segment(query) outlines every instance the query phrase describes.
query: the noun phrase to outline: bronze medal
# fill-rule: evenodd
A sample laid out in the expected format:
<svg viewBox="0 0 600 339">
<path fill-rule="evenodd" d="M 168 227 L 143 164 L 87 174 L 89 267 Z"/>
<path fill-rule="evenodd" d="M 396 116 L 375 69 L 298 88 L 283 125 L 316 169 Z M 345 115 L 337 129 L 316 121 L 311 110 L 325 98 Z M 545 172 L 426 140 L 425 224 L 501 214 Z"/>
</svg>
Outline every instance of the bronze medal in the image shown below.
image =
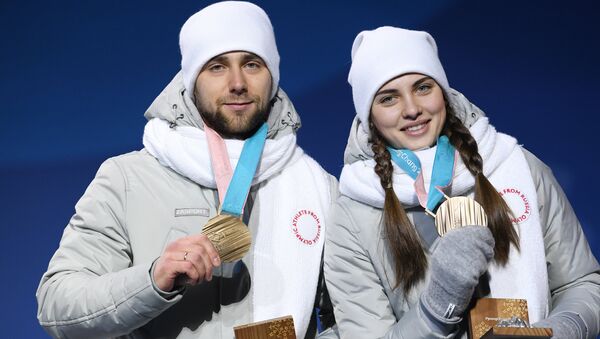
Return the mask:
<svg viewBox="0 0 600 339">
<path fill-rule="evenodd" d="M 442 236 L 450 230 L 470 225 L 476 225 L 487 226 L 487 216 L 482 206 L 473 199 L 466 197 L 453 197 L 448 199 L 440 205 L 435 215 L 435 222 L 439 235 Z"/>
<path fill-rule="evenodd" d="M 266 140 L 268 128 L 266 121 L 252 136 L 244 141 L 244 145 L 234 172 L 232 172 L 226 145 L 224 139 L 207 125 L 205 127 L 212 167 L 215 174 L 215 180 L 221 205 L 218 215 L 209 220 L 202 231 L 209 239 L 218 252 L 222 262 L 234 262 L 244 257 L 251 247 L 252 239 L 249 229 L 241 219 L 246 201 Z"/>
<path fill-rule="evenodd" d="M 242 258 L 250 250 L 252 239 L 248 228 L 239 217 L 227 214 L 220 214 L 210 219 L 201 232 L 207 236 L 218 252 L 222 262 L 233 262 Z"/>
</svg>

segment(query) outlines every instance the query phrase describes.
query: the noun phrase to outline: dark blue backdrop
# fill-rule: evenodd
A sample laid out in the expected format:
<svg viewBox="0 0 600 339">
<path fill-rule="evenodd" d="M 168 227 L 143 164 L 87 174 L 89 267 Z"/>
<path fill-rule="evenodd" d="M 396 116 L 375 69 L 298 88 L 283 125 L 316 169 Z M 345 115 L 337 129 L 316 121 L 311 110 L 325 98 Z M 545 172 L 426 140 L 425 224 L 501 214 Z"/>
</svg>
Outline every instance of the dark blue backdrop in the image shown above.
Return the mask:
<svg viewBox="0 0 600 339">
<path fill-rule="evenodd" d="M 3 0 L 0 4 L 0 110 L 2 117 L 0 132 L 0 175 L 2 242 L 0 289 L 3 293 L 2 337 L 34 338 L 46 336 L 36 321 L 35 290 L 77 201 L 104 158 L 140 148 L 145 109 L 179 69 L 178 31 L 187 17 L 208 3 L 201 1 L 29 1 Z M 259 3 L 269 13 L 276 31 L 281 59 L 281 84 L 293 100 L 304 122 L 298 142 L 331 173 L 339 175 L 348 128 L 354 115 L 350 88 L 346 82 L 352 41 L 359 31 L 387 24 L 429 31 L 436 38 L 450 83 L 486 111 L 497 128 L 512 135 L 551 166 L 575 208 L 597 258 L 600 254 L 598 219 L 594 209 L 599 186 L 596 176 L 598 151 L 593 151 L 597 128 L 600 47 L 597 41 L 600 31 L 598 6 L 592 1 L 551 2 L 547 1 L 372 1 L 362 3 L 337 0 L 328 2 L 284 1 L 263 1 Z"/>
</svg>

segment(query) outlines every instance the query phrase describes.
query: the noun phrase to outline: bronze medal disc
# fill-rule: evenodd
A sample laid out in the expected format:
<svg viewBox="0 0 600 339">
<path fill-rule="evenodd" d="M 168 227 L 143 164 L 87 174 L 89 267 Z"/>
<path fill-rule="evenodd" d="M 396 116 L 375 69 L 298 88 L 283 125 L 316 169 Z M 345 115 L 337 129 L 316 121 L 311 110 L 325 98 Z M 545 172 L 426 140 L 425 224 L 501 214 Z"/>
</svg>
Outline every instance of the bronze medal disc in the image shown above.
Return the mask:
<svg viewBox="0 0 600 339">
<path fill-rule="evenodd" d="M 451 230 L 465 226 L 476 225 L 487 226 L 487 216 L 482 206 L 472 198 L 464 197 L 452 197 L 443 202 L 438 209 L 435 216 L 435 222 L 439 235 L 442 236 Z"/>
<path fill-rule="evenodd" d="M 243 223 L 241 219 L 232 215 L 224 214 L 219 214 L 209 220 L 201 232 L 206 235 L 212 243 L 215 248 L 218 252 L 222 262 L 233 262 L 242 258 L 250 249 L 252 240 L 248 227 Z"/>
</svg>

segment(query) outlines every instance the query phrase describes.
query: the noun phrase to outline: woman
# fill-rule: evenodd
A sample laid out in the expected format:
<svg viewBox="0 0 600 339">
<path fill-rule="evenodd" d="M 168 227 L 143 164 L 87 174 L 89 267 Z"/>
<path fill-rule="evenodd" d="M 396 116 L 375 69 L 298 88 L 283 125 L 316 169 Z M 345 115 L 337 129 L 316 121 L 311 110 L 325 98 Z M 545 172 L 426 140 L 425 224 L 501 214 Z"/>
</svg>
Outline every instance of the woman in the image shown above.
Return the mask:
<svg viewBox="0 0 600 339">
<path fill-rule="evenodd" d="M 536 327 L 552 327 L 555 338 L 595 338 L 600 328 L 600 268 L 586 241 L 577 218 L 549 168 L 529 152 L 519 146 L 514 138 L 496 132 L 480 110 L 450 88 L 438 56 L 434 39 L 428 33 L 389 27 L 382 27 L 373 31 L 363 31 L 356 37 L 352 50 L 352 64 L 349 76 L 357 116 L 352 127 L 345 155 L 345 165 L 340 178 L 340 196 L 334 210 L 333 223 L 328 230 L 325 253 L 325 273 L 341 338 L 437 338 L 466 337 L 466 314 L 473 295 L 528 300 L 529 321 Z M 487 215 L 488 225 L 466 225 L 439 237 L 432 216 L 445 196 L 471 196 L 482 205 Z"/>
</svg>

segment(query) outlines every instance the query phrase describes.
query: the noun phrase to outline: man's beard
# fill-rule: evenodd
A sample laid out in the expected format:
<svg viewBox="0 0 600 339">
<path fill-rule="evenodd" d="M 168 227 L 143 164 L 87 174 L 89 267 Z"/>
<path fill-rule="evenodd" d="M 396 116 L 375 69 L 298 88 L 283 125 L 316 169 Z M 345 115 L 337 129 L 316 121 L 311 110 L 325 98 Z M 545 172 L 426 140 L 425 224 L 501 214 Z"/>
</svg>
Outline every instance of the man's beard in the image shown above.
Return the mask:
<svg viewBox="0 0 600 339">
<path fill-rule="evenodd" d="M 257 97 L 253 97 L 253 101 L 257 106 L 255 111 L 229 117 L 218 108 L 214 112 L 210 112 L 202 103 L 199 99 L 195 103 L 201 116 L 205 123 L 225 139 L 238 139 L 243 140 L 250 137 L 261 127 L 263 123 L 267 121 L 272 105 L 268 102 L 264 102 Z M 221 103 L 226 100 L 219 100 L 217 106 L 221 108 Z"/>
</svg>

